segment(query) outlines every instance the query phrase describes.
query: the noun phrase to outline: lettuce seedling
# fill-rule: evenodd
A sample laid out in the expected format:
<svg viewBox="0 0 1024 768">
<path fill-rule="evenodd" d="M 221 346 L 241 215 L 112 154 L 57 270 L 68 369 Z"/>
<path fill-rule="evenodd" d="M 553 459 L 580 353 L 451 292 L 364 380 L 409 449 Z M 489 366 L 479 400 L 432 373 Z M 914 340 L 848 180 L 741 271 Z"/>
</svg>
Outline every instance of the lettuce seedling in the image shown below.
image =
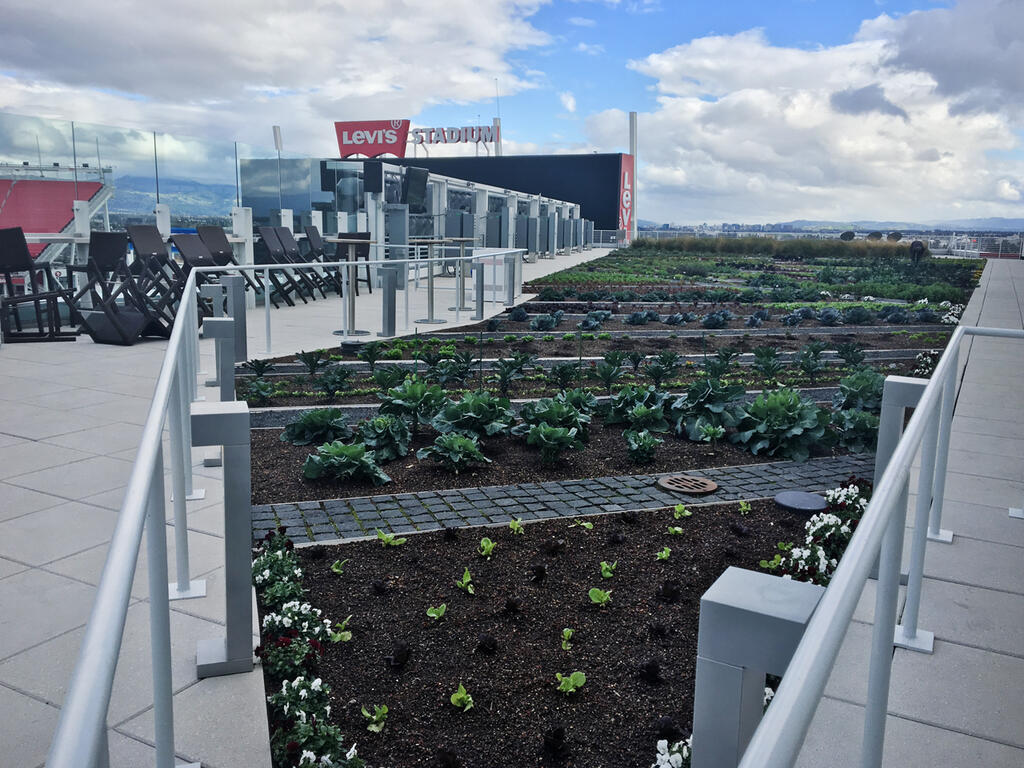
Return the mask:
<svg viewBox="0 0 1024 768">
<path fill-rule="evenodd" d="M 682 527 L 676 526 L 669 526 L 666 532 L 670 535 L 683 535 L 684 531 Z"/>
<path fill-rule="evenodd" d="M 342 575 L 345 563 L 349 562 L 349 559 L 339 561 L 337 560 L 330 566 L 330 570 L 334 573 L 338 575 Z"/>
<path fill-rule="evenodd" d="M 383 731 L 389 708 L 385 705 L 373 705 L 374 709 L 372 715 L 367 709 L 365 705 L 361 707 L 362 715 L 370 721 L 366 729 L 372 732 L 379 733 Z"/>
<path fill-rule="evenodd" d="M 751 504 L 746 501 L 739 501 L 739 512 L 741 515 L 745 515 L 749 514 L 752 510 Z"/>
<path fill-rule="evenodd" d="M 465 591 L 470 595 L 475 595 L 475 588 L 472 582 L 471 574 L 467 566 L 464 570 L 462 578 L 455 581 L 456 586 Z"/>
<path fill-rule="evenodd" d="M 478 553 L 483 557 L 490 558 L 496 546 L 496 542 L 487 537 L 483 537 L 480 542 L 478 549 Z"/>
<path fill-rule="evenodd" d="M 525 533 L 525 529 L 522 524 L 521 519 L 518 518 L 513 520 L 509 523 L 509 527 L 513 534 L 521 535 Z"/>
<path fill-rule="evenodd" d="M 331 641 L 334 643 L 351 641 L 353 636 L 352 632 L 347 630 L 347 627 L 353 615 L 349 615 L 342 622 L 334 624 L 337 631 L 329 631 Z"/>
<path fill-rule="evenodd" d="M 592 530 L 595 525 L 591 522 L 583 521 L 577 518 L 576 518 L 572 524 L 570 524 L 569 528 L 577 527 L 581 527 L 587 530 Z"/>
<path fill-rule="evenodd" d="M 472 697 L 466 690 L 463 684 L 460 682 L 458 689 L 455 693 L 451 695 L 450 700 L 451 704 L 465 712 L 473 707 L 473 701 Z"/>
<path fill-rule="evenodd" d="M 692 512 L 688 510 L 684 504 L 677 504 L 674 508 L 674 515 L 675 519 L 679 519 L 691 516 Z"/>
<path fill-rule="evenodd" d="M 610 602 L 611 598 L 611 590 L 607 591 L 595 587 L 590 589 L 588 593 L 591 602 L 596 605 L 603 606 Z"/>
<path fill-rule="evenodd" d="M 600 567 L 602 578 L 608 579 L 613 577 L 617 565 L 617 561 L 610 563 L 606 561 L 601 561 Z"/>
<path fill-rule="evenodd" d="M 666 561 L 669 559 L 671 552 L 671 548 L 665 546 L 660 552 L 656 553 L 657 560 L 662 561 Z"/>
<path fill-rule="evenodd" d="M 426 609 L 426 613 L 431 619 L 438 620 L 444 616 L 446 612 L 446 603 L 443 603 L 436 607 L 429 607 Z"/>
<path fill-rule="evenodd" d="M 386 533 L 378 528 L 376 532 L 377 537 L 381 542 L 382 547 L 395 547 L 400 546 L 406 543 L 407 539 L 403 537 L 397 537 L 397 535 L 392 533 Z"/>
<path fill-rule="evenodd" d="M 562 633 L 561 646 L 564 651 L 568 651 L 572 649 L 572 644 L 570 641 L 574 634 L 574 630 L 570 628 L 563 628 Z"/>
<path fill-rule="evenodd" d="M 586 683 L 586 677 L 584 673 L 580 671 L 575 671 L 568 675 L 563 675 L 560 673 L 556 673 L 556 679 L 558 683 L 558 691 L 568 695 L 574 693 Z"/>
</svg>

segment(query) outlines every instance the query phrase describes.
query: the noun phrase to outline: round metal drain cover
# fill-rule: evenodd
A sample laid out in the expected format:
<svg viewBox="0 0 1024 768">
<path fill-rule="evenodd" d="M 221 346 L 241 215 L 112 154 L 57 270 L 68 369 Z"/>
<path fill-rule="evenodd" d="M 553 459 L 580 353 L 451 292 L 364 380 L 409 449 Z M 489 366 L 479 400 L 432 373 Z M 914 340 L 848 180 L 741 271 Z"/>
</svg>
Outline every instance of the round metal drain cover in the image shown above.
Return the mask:
<svg viewBox="0 0 1024 768">
<path fill-rule="evenodd" d="M 718 489 L 718 484 L 710 479 L 682 474 L 662 477 L 658 479 L 657 485 L 664 489 L 675 492 L 698 495 L 708 494 Z"/>
<path fill-rule="evenodd" d="M 774 498 L 776 504 L 786 510 L 810 515 L 827 509 L 827 503 L 823 497 L 812 493 L 794 490 L 789 490 L 778 493 Z"/>
</svg>

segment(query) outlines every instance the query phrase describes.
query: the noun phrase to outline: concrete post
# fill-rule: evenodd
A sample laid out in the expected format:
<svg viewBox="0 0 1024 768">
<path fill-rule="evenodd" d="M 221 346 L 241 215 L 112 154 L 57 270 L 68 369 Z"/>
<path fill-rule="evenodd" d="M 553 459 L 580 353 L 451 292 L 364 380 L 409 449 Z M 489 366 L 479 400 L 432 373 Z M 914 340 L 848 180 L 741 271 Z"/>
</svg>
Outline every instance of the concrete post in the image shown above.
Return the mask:
<svg viewBox="0 0 1024 768">
<path fill-rule="evenodd" d="M 234 248 L 236 258 L 241 265 L 250 265 L 254 263 L 254 244 L 252 214 L 252 209 L 247 207 L 234 207 L 231 212 L 232 224 L 232 235 L 243 240 L 240 249 Z M 250 308 L 255 307 L 255 293 L 246 296 L 245 307 Z"/>
<path fill-rule="evenodd" d="M 217 381 L 220 387 L 220 401 L 225 402 L 235 400 L 234 385 L 235 358 L 234 351 L 234 342 L 235 338 L 234 321 L 230 318 L 222 317 L 220 318 L 208 318 L 204 323 L 203 332 L 204 338 L 210 338 L 215 340 Z"/>
<path fill-rule="evenodd" d="M 251 570 L 251 489 L 250 420 L 248 406 L 244 401 L 198 403 L 193 406 L 192 415 L 193 443 L 202 446 L 222 445 L 224 450 L 225 588 L 225 636 L 200 641 L 197 646 L 197 676 L 201 678 L 252 671 L 253 665 L 253 624 Z"/>
<path fill-rule="evenodd" d="M 154 211 L 156 218 L 156 226 L 162 237 L 166 239 L 170 237 L 171 233 L 170 214 L 170 210 L 168 205 L 159 203 L 155 205 Z"/>
<path fill-rule="evenodd" d="M 738 764 L 748 743 L 762 716 L 765 675 L 784 672 L 824 591 L 823 587 L 730 566 L 701 597 L 694 707 L 692 768 L 732 768 Z"/>
<path fill-rule="evenodd" d="M 389 338 L 395 336 L 396 328 L 396 295 L 397 283 L 402 272 L 403 265 L 395 264 L 387 264 L 380 267 L 382 298 L 382 330 L 376 335 Z"/>
<path fill-rule="evenodd" d="M 245 282 L 240 275 L 226 275 L 221 278 L 221 284 L 225 287 L 227 294 L 227 304 L 228 314 L 234 322 L 235 335 L 234 350 L 234 362 L 245 362 L 247 358 L 247 340 Z"/>
<path fill-rule="evenodd" d="M 471 266 L 474 280 L 474 313 L 471 319 L 478 321 L 483 319 L 484 307 L 484 294 L 485 266 L 483 262 L 479 261 L 474 261 Z"/>
</svg>

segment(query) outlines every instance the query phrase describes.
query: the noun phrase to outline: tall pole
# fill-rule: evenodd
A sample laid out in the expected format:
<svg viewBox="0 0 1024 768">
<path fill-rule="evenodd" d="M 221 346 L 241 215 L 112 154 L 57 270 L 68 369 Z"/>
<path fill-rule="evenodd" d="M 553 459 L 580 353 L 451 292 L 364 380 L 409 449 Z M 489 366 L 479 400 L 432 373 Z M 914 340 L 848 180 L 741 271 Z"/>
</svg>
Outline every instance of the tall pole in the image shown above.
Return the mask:
<svg viewBox="0 0 1024 768">
<path fill-rule="evenodd" d="M 234 143 L 234 158 L 236 182 L 236 206 L 240 208 L 240 181 L 239 174 L 238 147 L 237 140 Z"/>
<path fill-rule="evenodd" d="M 154 130 L 153 135 L 154 165 L 155 179 L 156 203 L 160 204 L 159 185 L 159 173 L 158 164 L 157 141 L 157 136 Z"/>
<path fill-rule="evenodd" d="M 630 136 L 629 145 L 630 153 L 633 158 L 633 177 L 632 206 L 633 210 L 631 220 L 631 240 L 636 239 L 638 226 L 637 209 L 637 182 L 638 170 L 637 147 L 638 136 L 637 135 L 637 112 L 632 110 L 629 114 L 629 126 Z"/>
<path fill-rule="evenodd" d="M 283 144 L 280 126 L 274 125 L 273 130 L 274 140 L 278 158 L 279 188 L 279 210 L 283 210 L 283 184 L 282 177 L 281 154 Z"/>
<path fill-rule="evenodd" d="M 498 84 L 498 78 L 495 76 L 496 106 L 497 116 L 494 121 L 495 133 L 495 156 L 499 157 L 503 154 L 502 149 L 501 126 L 500 99 Z"/>
<path fill-rule="evenodd" d="M 73 120 L 71 124 L 73 159 L 73 174 L 75 189 L 75 200 L 79 199 L 78 189 L 77 162 L 76 140 L 75 133 L 75 125 Z"/>
</svg>

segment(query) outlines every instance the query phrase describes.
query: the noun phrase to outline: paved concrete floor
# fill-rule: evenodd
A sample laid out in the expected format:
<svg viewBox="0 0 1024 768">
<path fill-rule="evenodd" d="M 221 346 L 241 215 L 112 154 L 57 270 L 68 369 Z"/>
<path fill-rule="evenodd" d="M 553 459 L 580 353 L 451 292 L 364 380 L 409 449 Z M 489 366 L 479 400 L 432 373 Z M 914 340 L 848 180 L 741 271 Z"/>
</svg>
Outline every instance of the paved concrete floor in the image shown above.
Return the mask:
<svg viewBox="0 0 1024 768">
<path fill-rule="evenodd" d="M 943 526 L 956 534 L 952 545 L 929 543 L 926 554 L 919 627 L 934 632 L 936 641 L 933 655 L 895 649 L 883 765 L 904 768 L 931 768 L 935 766 L 984 766 L 988 768 L 1019 768 L 1024 762 L 1024 522 L 1009 518 L 1008 507 L 1022 507 L 1024 490 L 1024 341 L 977 338 L 964 341 L 960 362 L 962 377 L 953 421 Z M 807 768 L 859 766 L 875 582 L 869 581 L 798 762 Z M 990 261 L 961 321 L 968 325 L 1024 329 L 1024 261 Z"/>
<path fill-rule="evenodd" d="M 166 344 L 152 339 L 129 348 L 96 345 L 84 336 L 75 342 L 4 345 L 0 350 L 0 714 L 1 765 L 22 768 L 43 765 L 88 618 Z M 207 580 L 208 597 L 172 603 L 171 622 L 177 756 L 213 768 L 260 768 L 269 764 L 261 672 L 197 681 L 194 667 L 195 641 L 223 633 L 223 493 L 220 469 L 202 467 L 202 450 L 193 451 L 194 486 L 206 490 L 205 499 L 188 503 L 188 532 L 192 577 Z M 116 767 L 152 765 L 154 757 L 148 626 L 148 588 L 144 548 L 138 565 L 109 713 L 111 764 Z M 338 344 L 330 330 L 341 326 L 341 301 L 335 297 L 271 312 L 274 355 Z M 604 255 L 603 248 L 523 265 L 526 280 Z M 373 332 L 380 329 L 380 292 L 365 293 L 356 301 L 359 324 Z M 248 312 L 249 357 L 265 355 L 263 311 L 259 307 Z M 420 326 L 420 331 L 451 327 L 456 315 L 446 309 L 452 302 L 454 280 L 438 281 L 437 316 L 449 319 L 446 326 Z M 410 290 L 410 317 L 426 315 L 426 294 Z M 212 342 L 202 342 L 203 369 L 212 370 Z M 170 577 L 174 578 L 174 531 L 168 530 Z M 405 302 L 399 298 L 399 326 L 402 332 Z M 487 304 L 488 315 L 502 311 L 503 306 Z M 200 389 L 201 396 L 216 397 L 215 389 Z M 173 519 L 173 507 L 167 502 L 168 521 Z M 458 318 L 468 324 L 470 312 Z"/>
</svg>

